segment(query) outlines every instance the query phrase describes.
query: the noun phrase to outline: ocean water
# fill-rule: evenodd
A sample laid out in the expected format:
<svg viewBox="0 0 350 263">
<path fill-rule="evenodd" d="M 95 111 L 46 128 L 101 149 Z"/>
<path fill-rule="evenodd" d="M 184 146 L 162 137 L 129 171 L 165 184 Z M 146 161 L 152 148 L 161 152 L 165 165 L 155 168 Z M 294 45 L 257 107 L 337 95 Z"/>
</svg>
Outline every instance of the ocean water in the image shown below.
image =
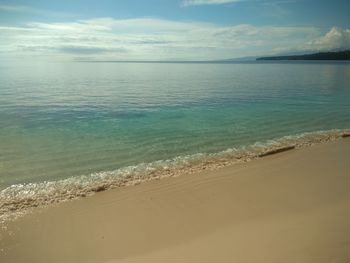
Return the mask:
<svg viewBox="0 0 350 263">
<path fill-rule="evenodd" d="M 58 196 L 62 199 L 85 195 L 84 188 L 87 192 L 101 190 L 127 182 L 140 180 L 155 173 L 160 176 L 195 165 L 203 165 L 217 161 L 223 163 L 249 156 L 277 145 L 300 144 L 335 138 L 350 127 L 350 63 L 324 62 L 273 62 L 217 64 L 163 63 L 65 63 L 28 64 L 0 65 L 0 208 L 3 213 L 18 209 L 14 205 L 20 199 L 28 204 L 37 198 L 50 202 Z"/>
</svg>

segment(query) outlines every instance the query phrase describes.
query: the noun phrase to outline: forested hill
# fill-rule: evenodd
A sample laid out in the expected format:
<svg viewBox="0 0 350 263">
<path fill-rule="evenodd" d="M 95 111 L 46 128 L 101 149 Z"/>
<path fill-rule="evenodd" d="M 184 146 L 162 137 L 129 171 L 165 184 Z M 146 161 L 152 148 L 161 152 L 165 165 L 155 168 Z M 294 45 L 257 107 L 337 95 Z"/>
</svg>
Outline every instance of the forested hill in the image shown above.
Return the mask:
<svg viewBox="0 0 350 263">
<path fill-rule="evenodd" d="M 258 60 L 350 60 L 350 50 L 345 50 L 347 51 L 329 52 L 323 52 L 311 54 L 298 55 L 284 56 L 280 56 L 262 57 L 255 59 Z"/>
</svg>

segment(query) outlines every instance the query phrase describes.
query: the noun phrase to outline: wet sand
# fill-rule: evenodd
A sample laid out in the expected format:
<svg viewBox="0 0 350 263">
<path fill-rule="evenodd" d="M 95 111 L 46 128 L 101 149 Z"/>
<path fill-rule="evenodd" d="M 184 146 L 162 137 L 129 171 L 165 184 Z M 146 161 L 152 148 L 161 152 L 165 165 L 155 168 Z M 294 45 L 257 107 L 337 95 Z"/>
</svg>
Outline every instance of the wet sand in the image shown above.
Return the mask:
<svg viewBox="0 0 350 263">
<path fill-rule="evenodd" d="M 223 168 L 217 171 L 206 171 L 201 173 L 147 182 L 136 186 L 124 187 L 99 193 L 94 196 L 60 204 L 54 207 L 42 209 L 8 224 L 7 229 L 0 230 L 0 262 L 153 262 L 299 262 L 350 262 L 350 138 L 344 138 L 336 141 L 301 149 L 296 149 L 260 158 L 251 162 Z"/>
</svg>

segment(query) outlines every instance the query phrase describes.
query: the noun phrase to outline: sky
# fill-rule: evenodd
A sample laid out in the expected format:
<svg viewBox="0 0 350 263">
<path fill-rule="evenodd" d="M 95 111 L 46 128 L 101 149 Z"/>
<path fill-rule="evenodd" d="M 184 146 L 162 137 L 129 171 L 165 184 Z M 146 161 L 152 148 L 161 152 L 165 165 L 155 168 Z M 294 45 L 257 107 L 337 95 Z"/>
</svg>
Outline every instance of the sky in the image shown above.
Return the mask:
<svg viewBox="0 0 350 263">
<path fill-rule="evenodd" d="M 82 60 L 195 60 L 211 60 L 286 54 L 295 54 L 350 49 L 350 1 L 344 0 L 140 0 L 0 0 L 0 60 L 47 60 L 51 61 Z"/>
</svg>

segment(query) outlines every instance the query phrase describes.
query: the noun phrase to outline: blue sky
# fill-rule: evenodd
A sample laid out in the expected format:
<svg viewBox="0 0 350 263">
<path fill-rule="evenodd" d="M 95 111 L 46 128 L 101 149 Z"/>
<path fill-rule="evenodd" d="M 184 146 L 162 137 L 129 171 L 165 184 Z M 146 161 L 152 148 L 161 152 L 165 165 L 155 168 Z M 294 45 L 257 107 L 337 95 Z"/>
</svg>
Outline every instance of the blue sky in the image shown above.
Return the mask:
<svg viewBox="0 0 350 263">
<path fill-rule="evenodd" d="M 79 59 L 104 60 L 194 60 L 220 59 L 266 55 L 320 51 L 350 48 L 350 1 L 340 0 L 331 1 L 319 0 L 149 0 L 130 0 L 126 1 L 118 0 L 50 0 L 0 0 L 0 57 L 7 59 L 24 59 L 75 60 Z"/>
</svg>

